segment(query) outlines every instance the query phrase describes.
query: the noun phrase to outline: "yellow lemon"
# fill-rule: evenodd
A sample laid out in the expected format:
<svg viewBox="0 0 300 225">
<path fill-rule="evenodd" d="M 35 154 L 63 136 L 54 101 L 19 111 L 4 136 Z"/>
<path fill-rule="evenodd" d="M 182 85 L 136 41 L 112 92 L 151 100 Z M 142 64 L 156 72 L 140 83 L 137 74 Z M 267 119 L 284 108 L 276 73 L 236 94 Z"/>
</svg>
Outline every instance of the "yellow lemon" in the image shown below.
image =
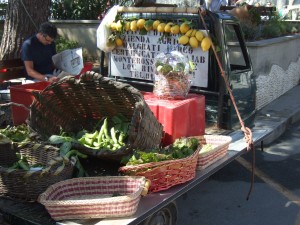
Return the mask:
<svg viewBox="0 0 300 225">
<path fill-rule="evenodd" d="M 130 22 L 128 20 L 125 24 L 125 30 L 128 31 L 130 30 Z"/>
<path fill-rule="evenodd" d="M 180 26 L 180 31 L 183 35 L 184 34 L 189 30 L 190 30 L 190 26 L 186 23 L 182 23 Z"/>
<path fill-rule="evenodd" d="M 120 20 L 118 20 L 116 24 L 116 29 L 117 31 L 121 31 L 122 29 L 122 21 Z"/>
<path fill-rule="evenodd" d="M 183 35 L 178 39 L 178 43 L 184 45 L 186 45 L 189 41 L 189 37 L 185 35 Z"/>
<path fill-rule="evenodd" d="M 160 23 L 157 27 L 157 31 L 160 32 L 164 32 L 164 29 L 166 25 L 165 23 Z"/>
<path fill-rule="evenodd" d="M 197 40 L 201 42 L 204 37 L 204 35 L 202 31 L 198 30 L 195 35 L 195 36 L 197 39 Z"/>
<path fill-rule="evenodd" d="M 174 25 L 173 27 L 172 25 L 170 32 L 175 35 L 179 33 L 180 29 L 179 30 L 179 25 Z"/>
<path fill-rule="evenodd" d="M 164 31 L 167 33 L 170 33 L 171 32 L 172 24 L 174 23 L 170 23 L 166 24 L 166 26 L 164 27 Z"/>
<path fill-rule="evenodd" d="M 201 47 L 203 51 L 208 51 L 211 46 L 212 42 L 211 44 L 211 39 L 208 37 L 204 37 L 202 41 L 201 42 Z"/>
<path fill-rule="evenodd" d="M 131 21 L 130 26 L 130 30 L 134 32 L 137 31 L 138 27 L 137 26 L 137 22 L 138 21 L 135 20 Z"/>
<path fill-rule="evenodd" d="M 161 22 L 159 20 L 155 20 L 153 23 L 153 29 L 156 30 L 158 26 Z"/>
<path fill-rule="evenodd" d="M 197 48 L 199 45 L 199 43 L 197 39 L 195 38 L 197 37 L 192 37 L 189 39 L 189 43 L 192 48 Z"/>
<path fill-rule="evenodd" d="M 144 20 L 146 19 L 140 19 L 137 21 L 137 25 L 138 29 L 143 29 L 146 21 Z"/>
<path fill-rule="evenodd" d="M 116 45 L 119 46 L 123 46 L 123 40 L 119 38 L 118 37 L 115 41 Z"/>
<path fill-rule="evenodd" d="M 186 36 L 191 37 L 191 35 L 193 31 L 193 29 L 188 30 L 185 34 Z"/>
<path fill-rule="evenodd" d="M 191 36 L 191 37 L 195 37 L 197 30 L 195 29 L 193 29 Z"/>
<path fill-rule="evenodd" d="M 110 29 L 112 30 L 116 30 L 116 27 L 117 23 L 116 22 L 112 22 L 110 25 Z"/>
</svg>

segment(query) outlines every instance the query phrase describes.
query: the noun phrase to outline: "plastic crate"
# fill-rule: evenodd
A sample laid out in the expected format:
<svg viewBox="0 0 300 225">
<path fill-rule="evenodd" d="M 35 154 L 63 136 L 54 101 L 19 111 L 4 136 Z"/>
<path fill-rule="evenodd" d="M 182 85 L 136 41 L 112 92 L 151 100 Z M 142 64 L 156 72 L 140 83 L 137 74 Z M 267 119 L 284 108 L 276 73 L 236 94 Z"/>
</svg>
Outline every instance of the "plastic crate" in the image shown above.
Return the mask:
<svg viewBox="0 0 300 225">
<path fill-rule="evenodd" d="M 186 99 L 180 100 L 170 100 L 160 99 L 150 92 L 144 92 L 143 94 L 146 102 L 160 123 L 163 125 L 164 135 L 162 142 L 163 146 L 166 146 L 173 143 L 175 139 L 182 137 L 195 136 L 203 135 L 205 131 L 205 96 L 201 95 L 193 94 L 189 94 Z"/>
<path fill-rule="evenodd" d="M 21 104 L 27 107 L 30 107 L 34 99 L 34 96 L 32 94 L 33 91 L 41 91 L 45 89 L 51 83 L 47 82 L 38 82 L 34 83 L 30 83 L 21 85 L 15 85 L 10 87 L 10 90 L 11 102 Z M 28 116 L 29 112 L 25 109 L 21 107 L 15 106 L 13 104 L 12 109 L 12 114 L 13 124 L 15 125 L 19 125 L 25 122 Z"/>
</svg>

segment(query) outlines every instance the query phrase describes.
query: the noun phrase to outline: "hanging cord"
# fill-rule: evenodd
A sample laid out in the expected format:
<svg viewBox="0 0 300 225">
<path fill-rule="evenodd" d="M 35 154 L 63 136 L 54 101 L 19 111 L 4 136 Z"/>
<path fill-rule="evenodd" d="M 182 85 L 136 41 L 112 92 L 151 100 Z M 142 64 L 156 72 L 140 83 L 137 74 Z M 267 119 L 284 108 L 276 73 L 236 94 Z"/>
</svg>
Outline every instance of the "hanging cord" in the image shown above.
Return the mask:
<svg viewBox="0 0 300 225">
<path fill-rule="evenodd" d="M 37 31 L 38 29 L 38 28 L 34 22 L 31 16 L 27 10 L 25 4 L 24 6 L 23 0 L 20 0 L 21 3 L 25 11 L 33 24 L 35 27 Z"/>
<path fill-rule="evenodd" d="M 213 51 L 217 61 L 219 69 L 220 69 L 221 75 L 223 78 L 229 93 L 230 97 L 231 100 L 237 114 L 239 121 L 241 125 L 241 129 L 244 133 L 244 139 L 247 144 L 247 151 L 253 150 L 252 151 L 252 168 L 251 183 L 249 191 L 247 195 L 247 200 L 248 200 L 253 187 L 255 170 L 255 151 L 253 142 L 251 128 L 250 130 L 247 126 L 246 128 L 245 125 L 242 119 L 236 104 L 232 91 L 229 84 L 228 80 L 225 75 L 225 71 L 224 71 L 220 60 L 218 56 L 214 45 L 212 41 L 211 42 L 211 47 Z M 201 8 L 200 7 L 198 12 L 204 27 L 206 31 L 208 36 L 209 36 L 208 28 L 207 27 L 201 12 Z"/>
</svg>

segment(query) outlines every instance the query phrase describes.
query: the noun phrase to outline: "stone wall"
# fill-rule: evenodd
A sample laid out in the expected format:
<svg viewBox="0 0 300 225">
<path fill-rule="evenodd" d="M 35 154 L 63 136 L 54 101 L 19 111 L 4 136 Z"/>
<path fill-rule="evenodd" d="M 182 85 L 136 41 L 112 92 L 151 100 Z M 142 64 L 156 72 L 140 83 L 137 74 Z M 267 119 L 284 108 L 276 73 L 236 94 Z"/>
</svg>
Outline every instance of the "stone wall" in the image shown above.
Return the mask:
<svg viewBox="0 0 300 225">
<path fill-rule="evenodd" d="M 257 90 L 256 97 L 257 99 L 255 108 L 260 109 L 292 88 L 299 84 L 300 74 L 300 35 L 292 35 L 294 36 L 289 36 L 254 42 L 248 42 L 247 44 L 253 67 L 254 73 L 256 77 Z"/>
</svg>

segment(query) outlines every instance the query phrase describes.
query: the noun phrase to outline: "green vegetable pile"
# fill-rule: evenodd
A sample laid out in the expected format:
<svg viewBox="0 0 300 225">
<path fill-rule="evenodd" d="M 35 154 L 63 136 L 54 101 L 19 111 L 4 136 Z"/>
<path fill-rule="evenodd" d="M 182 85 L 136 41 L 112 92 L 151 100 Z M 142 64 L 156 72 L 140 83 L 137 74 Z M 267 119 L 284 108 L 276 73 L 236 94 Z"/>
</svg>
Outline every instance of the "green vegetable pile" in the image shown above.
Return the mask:
<svg viewBox="0 0 300 225">
<path fill-rule="evenodd" d="M 4 137 L 8 138 L 9 139 L 13 142 L 19 142 L 17 143 L 29 141 L 30 136 L 30 132 L 28 128 L 25 124 L 23 124 L 16 126 L 12 126 L 8 125 L 6 128 L 0 129 L 0 133 L 2 136 L 1 140 L 0 138 L 0 143 L 7 143 Z"/>
<path fill-rule="evenodd" d="M 120 114 L 116 115 L 111 118 L 112 124 L 113 125 L 109 126 L 110 122 L 107 117 L 104 120 L 99 131 L 98 129 L 91 133 L 84 133 L 80 139 L 78 140 L 79 142 L 87 147 L 94 149 L 102 149 L 100 148 L 108 149 L 114 151 L 124 146 L 125 146 L 125 139 L 127 138 L 128 134 L 129 122 L 127 118 Z"/>
<path fill-rule="evenodd" d="M 162 149 L 157 148 L 153 149 L 149 152 L 139 151 L 141 150 L 135 150 L 131 156 L 122 158 L 121 163 L 127 165 L 135 165 L 154 162 L 177 159 L 185 158 L 191 155 L 198 149 L 199 145 L 199 141 L 197 138 L 193 138 L 183 137 L 184 138 L 179 138 L 174 141 L 174 143 L 166 148 Z"/>
<path fill-rule="evenodd" d="M 60 155 L 69 158 L 74 158 L 76 162 L 75 166 L 78 170 L 77 177 L 88 176 L 87 172 L 85 170 L 81 164 L 79 158 L 87 158 L 87 155 L 83 154 L 77 150 L 72 149 L 72 143 L 79 143 L 83 145 L 96 151 L 101 149 L 105 149 L 113 151 L 120 148 L 125 145 L 125 142 L 128 135 L 129 122 L 127 118 L 120 114 L 116 115 L 111 118 L 105 118 L 97 124 L 92 132 L 88 132 L 84 130 L 79 131 L 76 135 L 71 135 L 66 133 L 62 131 L 59 135 L 52 135 L 48 140 L 50 144 L 54 145 L 58 145 L 60 150 Z"/>
<path fill-rule="evenodd" d="M 29 164 L 28 159 L 27 157 L 23 156 L 19 153 L 16 153 L 16 155 L 18 159 L 18 161 L 14 163 L 11 167 L 8 168 L 11 169 L 22 169 L 28 171 L 32 168 L 35 168 L 40 167 L 38 168 L 43 169 L 43 165 L 38 164 L 32 165 Z"/>
</svg>

